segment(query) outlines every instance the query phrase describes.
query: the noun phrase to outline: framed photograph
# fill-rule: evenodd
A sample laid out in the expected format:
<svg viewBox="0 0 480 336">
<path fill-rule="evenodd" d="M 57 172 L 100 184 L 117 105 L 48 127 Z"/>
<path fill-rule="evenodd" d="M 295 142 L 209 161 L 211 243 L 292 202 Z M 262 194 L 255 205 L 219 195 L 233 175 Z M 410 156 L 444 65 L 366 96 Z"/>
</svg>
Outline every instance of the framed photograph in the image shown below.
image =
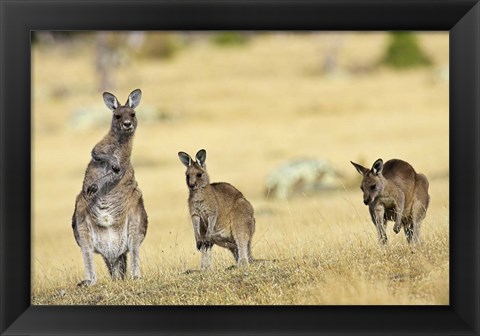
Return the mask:
<svg viewBox="0 0 480 336">
<path fill-rule="evenodd" d="M 479 157 L 479 4 L 475 1 L 383 2 L 271 1 L 7 1 L 1 0 L 0 227 L 0 331 L 1 335 L 40 334 L 390 334 L 478 335 L 479 331 Z"/>
</svg>

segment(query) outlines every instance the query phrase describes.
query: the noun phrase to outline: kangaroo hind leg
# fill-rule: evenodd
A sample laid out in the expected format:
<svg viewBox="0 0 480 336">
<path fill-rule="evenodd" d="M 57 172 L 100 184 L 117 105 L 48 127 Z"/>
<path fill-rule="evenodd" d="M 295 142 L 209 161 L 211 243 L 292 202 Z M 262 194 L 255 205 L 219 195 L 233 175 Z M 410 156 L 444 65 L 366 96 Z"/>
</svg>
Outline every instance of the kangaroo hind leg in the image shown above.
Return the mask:
<svg viewBox="0 0 480 336">
<path fill-rule="evenodd" d="M 242 267 L 248 266 L 252 258 L 251 255 L 251 235 L 249 229 L 251 225 L 246 225 L 239 228 L 233 232 L 233 237 L 235 242 L 236 248 L 238 255 L 237 262 L 237 266 Z"/>
<path fill-rule="evenodd" d="M 148 225 L 148 217 L 145 211 L 143 204 L 143 200 L 140 195 L 136 204 L 130 211 L 128 222 L 128 245 L 130 252 L 131 259 L 130 264 L 130 271 L 132 279 L 141 279 L 140 260 L 140 246 L 144 239 L 145 238 Z"/>
<path fill-rule="evenodd" d="M 420 241 L 420 232 L 421 226 L 426 214 L 426 209 L 424 205 L 420 202 L 415 202 L 412 211 L 412 223 L 413 229 L 412 242 L 415 243 L 419 243 Z"/>
<path fill-rule="evenodd" d="M 408 243 L 410 244 L 412 242 L 413 234 L 413 230 L 414 224 L 412 219 L 410 219 L 408 220 L 403 222 L 403 227 L 405 234 L 407 242 Z"/>
<path fill-rule="evenodd" d="M 84 264 L 85 273 L 84 278 L 77 286 L 90 286 L 96 284 L 96 274 L 94 264 L 94 250 L 92 237 L 92 233 L 89 228 L 92 225 L 88 224 L 91 220 L 87 212 L 87 208 L 86 203 L 82 196 L 78 195 L 76 202 L 75 209 L 72 219 L 72 228 L 74 232 L 75 239 L 80 247 L 82 253 Z"/>
</svg>

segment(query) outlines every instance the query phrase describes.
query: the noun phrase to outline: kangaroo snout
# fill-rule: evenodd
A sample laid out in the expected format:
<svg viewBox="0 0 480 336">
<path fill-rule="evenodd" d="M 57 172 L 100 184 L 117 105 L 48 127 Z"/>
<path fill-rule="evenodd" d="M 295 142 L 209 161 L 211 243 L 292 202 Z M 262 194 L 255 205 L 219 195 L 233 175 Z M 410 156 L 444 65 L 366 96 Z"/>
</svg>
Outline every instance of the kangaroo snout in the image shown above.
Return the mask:
<svg viewBox="0 0 480 336">
<path fill-rule="evenodd" d="M 123 128 L 126 130 L 130 130 L 134 127 L 132 127 L 132 122 L 129 120 L 125 120 L 123 123 Z"/>
<path fill-rule="evenodd" d="M 371 201 L 371 199 L 369 198 L 365 199 L 363 201 L 365 205 L 368 205 Z"/>
<path fill-rule="evenodd" d="M 188 175 L 186 176 L 187 184 L 188 188 L 192 190 L 195 190 L 197 188 L 197 184 L 195 180 L 193 179 Z"/>
</svg>

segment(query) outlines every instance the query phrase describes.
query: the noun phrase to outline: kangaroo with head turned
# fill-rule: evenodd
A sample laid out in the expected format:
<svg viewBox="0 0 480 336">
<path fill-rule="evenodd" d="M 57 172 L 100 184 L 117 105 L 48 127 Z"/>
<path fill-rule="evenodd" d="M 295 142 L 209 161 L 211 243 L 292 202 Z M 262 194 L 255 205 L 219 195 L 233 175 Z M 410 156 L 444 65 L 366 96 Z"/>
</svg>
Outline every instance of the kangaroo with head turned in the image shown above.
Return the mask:
<svg viewBox="0 0 480 336">
<path fill-rule="evenodd" d="M 397 159 L 393 159 L 383 163 L 382 159 L 377 159 L 370 170 L 356 163 L 351 162 L 356 169 L 363 177 L 361 188 L 363 192 L 364 205 L 368 205 L 370 214 L 373 222 L 376 227 L 380 244 L 387 244 L 386 223 L 389 220 L 395 222 L 393 229 L 395 233 L 399 233 L 403 226 L 408 244 L 412 242 L 417 243 L 420 241 L 420 229 L 422 221 L 424 220 L 430 199 L 428 192 L 429 183 L 425 175 L 415 172 L 414 168 L 408 163 Z"/>
<path fill-rule="evenodd" d="M 253 259 L 251 252 L 251 242 L 255 227 L 254 210 L 252 206 L 239 190 L 227 183 L 210 183 L 205 163 L 207 152 L 203 149 L 197 152 L 195 161 L 186 153 L 178 152 L 179 159 L 186 167 L 186 181 L 189 191 L 188 201 L 190 214 L 193 226 L 197 249 L 201 251 L 201 269 L 209 269 L 211 262 L 211 249 L 214 244 L 229 249 L 240 267 L 248 265 Z"/>
<path fill-rule="evenodd" d="M 133 139 L 137 124 L 135 109 L 140 102 L 142 92 L 138 89 L 131 92 L 125 105 L 121 105 L 115 96 L 107 92 L 103 94 L 105 104 L 113 112 L 110 131 L 93 149 L 91 153 L 92 157 L 86 169 L 82 190 L 77 197 L 72 222 L 73 231 L 77 244 L 81 247 L 85 268 L 85 278 L 78 285 L 92 285 L 96 283 L 96 276 L 93 259 L 93 253 L 101 254 L 106 264 L 112 279 L 125 278 L 127 266 L 127 252 L 131 253 L 131 274 L 133 278 L 140 278 L 139 248 L 145 237 L 148 221 L 141 192 L 136 182 L 132 165 L 130 161 Z"/>
</svg>

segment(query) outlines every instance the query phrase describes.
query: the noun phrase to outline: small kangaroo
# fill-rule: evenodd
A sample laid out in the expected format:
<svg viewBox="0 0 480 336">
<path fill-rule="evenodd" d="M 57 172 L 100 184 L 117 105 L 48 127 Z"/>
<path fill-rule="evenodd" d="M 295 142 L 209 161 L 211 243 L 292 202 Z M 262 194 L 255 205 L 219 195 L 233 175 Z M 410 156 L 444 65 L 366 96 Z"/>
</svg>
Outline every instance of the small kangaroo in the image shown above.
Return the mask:
<svg viewBox="0 0 480 336">
<path fill-rule="evenodd" d="M 121 105 L 115 96 L 107 92 L 102 95 L 106 105 L 113 113 L 110 131 L 92 150 L 92 157 L 86 169 L 82 190 L 76 199 L 75 208 L 72 220 L 72 226 L 75 238 L 82 251 L 85 268 L 85 279 L 77 285 L 82 286 L 89 286 L 96 283 L 96 276 L 94 268 L 93 256 L 94 252 L 101 254 L 105 261 L 112 279 L 124 279 L 126 272 L 127 252 L 131 252 L 131 274 L 133 278 L 140 278 L 140 271 L 139 248 L 146 235 L 148 220 L 143 201 L 142 194 L 135 179 L 134 172 L 130 159 L 134 134 L 137 126 L 137 121 L 134 109 L 139 105 L 142 92 L 138 89 L 131 92 L 125 105 Z"/>
<path fill-rule="evenodd" d="M 195 161 L 185 152 L 178 152 L 179 160 L 187 167 L 186 174 L 186 181 L 189 191 L 188 201 L 190 214 L 193 226 L 197 249 L 202 252 L 201 263 L 201 270 L 209 269 L 211 262 L 211 249 L 213 244 L 229 249 L 233 255 L 239 267 L 247 266 L 253 259 L 251 252 L 251 242 L 255 227 L 254 208 L 238 189 L 227 183 L 210 183 L 205 163 L 206 157 L 206 151 L 202 149 L 197 152 Z"/>
<path fill-rule="evenodd" d="M 417 243 L 420 241 L 420 230 L 421 224 L 426 214 L 430 199 L 428 192 L 429 183 L 425 175 L 415 172 L 414 168 L 408 163 L 397 159 L 393 159 L 383 163 L 382 159 L 377 159 L 370 170 L 358 164 L 351 161 L 352 164 L 363 177 L 361 188 L 363 192 L 364 204 L 369 206 L 369 211 L 373 222 L 377 229 L 380 244 L 387 244 L 386 225 L 387 220 L 395 222 L 393 229 L 395 233 L 399 232 L 403 226 L 408 244 L 412 242 Z"/>
</svg>

